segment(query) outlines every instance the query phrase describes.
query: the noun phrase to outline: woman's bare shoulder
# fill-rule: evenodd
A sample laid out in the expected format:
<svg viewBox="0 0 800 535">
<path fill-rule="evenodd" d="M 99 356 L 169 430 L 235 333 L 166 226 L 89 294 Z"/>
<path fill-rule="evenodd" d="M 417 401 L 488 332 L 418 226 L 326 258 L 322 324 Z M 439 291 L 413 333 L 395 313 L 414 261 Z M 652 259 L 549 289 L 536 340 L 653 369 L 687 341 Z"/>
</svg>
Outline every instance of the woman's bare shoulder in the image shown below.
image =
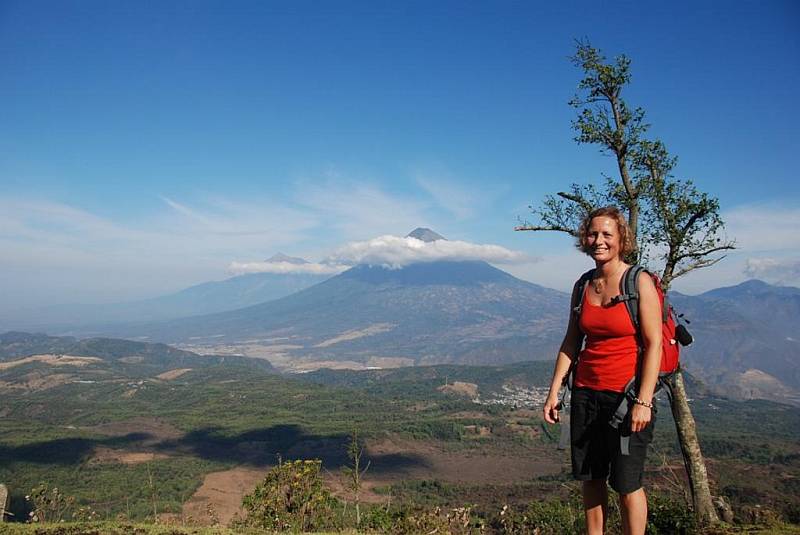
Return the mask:
<svg viewBox="0 0 800 535">
<path fill-rule="evenodd" d="M 652 275 L 648 272 L 643 270 L 638 276 L 638 283 L 639 293 L 644 292 L 648 294 L 655 294 L 656 290 L 655 284 L 653 280 Z"/>
</svg>

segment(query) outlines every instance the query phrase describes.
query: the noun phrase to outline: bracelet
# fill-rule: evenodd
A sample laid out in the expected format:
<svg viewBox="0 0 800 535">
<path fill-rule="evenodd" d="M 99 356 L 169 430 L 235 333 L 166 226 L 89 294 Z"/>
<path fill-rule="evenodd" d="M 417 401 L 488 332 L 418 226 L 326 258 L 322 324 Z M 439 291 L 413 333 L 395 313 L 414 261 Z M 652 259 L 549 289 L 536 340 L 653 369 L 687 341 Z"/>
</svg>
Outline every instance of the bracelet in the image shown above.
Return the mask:
<svg viewBox="0 0 800 535">
<path fill-rule="evenodd" d="M 651 409 L 655 408 L 654 407 L 653 403 L 644 401 L 637 397 L 633 397 L 633 401 L 634 403 L 645 407 Z"/>
</svg>

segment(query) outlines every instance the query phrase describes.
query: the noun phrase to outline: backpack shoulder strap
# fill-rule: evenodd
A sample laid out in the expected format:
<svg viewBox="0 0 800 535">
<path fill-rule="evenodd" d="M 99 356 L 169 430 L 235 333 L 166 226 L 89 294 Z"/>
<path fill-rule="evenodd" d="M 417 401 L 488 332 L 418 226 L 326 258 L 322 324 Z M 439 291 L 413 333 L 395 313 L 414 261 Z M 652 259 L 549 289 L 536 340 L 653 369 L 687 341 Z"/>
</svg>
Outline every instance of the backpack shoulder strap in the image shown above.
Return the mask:
<svg viewBox="0 0 800 535">
<path fill-rule="evenodd" d="M 638 284 L 639 276 L 642 272 L 646 271 L 644 267 L 640 265 L 634 265 L 627 269 L 620 281 L 620 300 L 625 302 L 629 315 L 638 334 L 640 332 L 639 311 L 639 292 Z"/>
<path fill-rule="evenodd" d="M 582 311 L 583 299 L 587 285 L 593 279 L 595 270 L 594 269 L 590 269 L 582 275 L 575 283 L 571 298 L 571 311 L 578 319 Z"/>
<path fill-rule="evenodd" d="M 583 298 L 587 286 L 594 276 L 594 268 L 583 274 L 575 283 L 573 289 L 571 297 L 571 306 L 570 313 L 572 317 L 570 319 L 575 321 L 578 327 L 579 335 L 577 351 L 580 352 L 584 339 L 584 334 L 580 329 L 579 322 L 583 304 Z M 563 380 L 563 384 L 567 387 L 562 398 L 562 405 L 568 389 L 571 389 L 572 381 L 578 358 L 577 353 L 570 365 L 569 369 Z"/>
</svg>

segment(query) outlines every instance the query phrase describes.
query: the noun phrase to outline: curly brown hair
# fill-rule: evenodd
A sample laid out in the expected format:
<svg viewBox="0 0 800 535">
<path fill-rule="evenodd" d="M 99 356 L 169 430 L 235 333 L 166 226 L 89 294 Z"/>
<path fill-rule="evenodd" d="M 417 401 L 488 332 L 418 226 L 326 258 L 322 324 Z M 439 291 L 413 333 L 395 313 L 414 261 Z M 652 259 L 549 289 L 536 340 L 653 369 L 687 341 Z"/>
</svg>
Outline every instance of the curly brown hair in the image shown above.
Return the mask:
<svg viewBox="0 0 800 535">
<path fill-rule="evenodd" d="M 583 220 L 579 226 L 577 232 L 578 236 L 576 245 L 578 249 L 587 254 L 592 254 L 587 243 L 587 239 L 589 228 L 593 219 L 597 217 L 607 217 L 616 221 L 620 235 L 620 255 L 623 259 L 628 256 L 636 250 L 636 245 L 633 239 L 633 234 L 626 219 L 622 213 L 617 207 L 611 206 L 593 209 Z"/>
</svg>

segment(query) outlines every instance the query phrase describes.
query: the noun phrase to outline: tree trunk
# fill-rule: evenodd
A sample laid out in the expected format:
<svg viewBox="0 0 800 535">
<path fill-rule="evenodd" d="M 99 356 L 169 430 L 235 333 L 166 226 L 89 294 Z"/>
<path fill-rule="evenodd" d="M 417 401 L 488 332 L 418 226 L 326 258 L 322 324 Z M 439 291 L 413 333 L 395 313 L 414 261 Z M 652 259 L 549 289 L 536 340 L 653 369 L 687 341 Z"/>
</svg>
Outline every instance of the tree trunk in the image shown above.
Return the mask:
<svg viewBox="0 0 800 535">
<path fill-rule="evenodd" d="M 684 384 L 681 372 L 679 370 L 675 375 L 673 383 L 673 397 L 671 407 L 687 472 L 695 515 L 700 522 L 704 524 L 718 523 L 719 519 L 712 501 L 707 472 L 697 437 L 695 421 L 689 407 Z"/>
</svg>

